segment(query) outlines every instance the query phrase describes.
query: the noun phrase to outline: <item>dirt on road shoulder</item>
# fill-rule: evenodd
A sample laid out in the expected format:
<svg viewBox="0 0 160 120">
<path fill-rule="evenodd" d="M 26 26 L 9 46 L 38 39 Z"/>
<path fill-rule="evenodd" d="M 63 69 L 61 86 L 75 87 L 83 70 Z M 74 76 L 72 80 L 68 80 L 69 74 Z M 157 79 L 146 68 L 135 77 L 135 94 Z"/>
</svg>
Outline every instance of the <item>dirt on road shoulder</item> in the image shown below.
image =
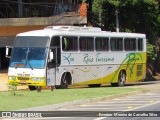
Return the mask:
<svg viewBox="0 0 160 120">
<path fill-rule="evenodd" d="M 7 70 L 3 71 L 0 71 L 0 91 L 8 91 L 8 77 Z M 18 86 L 18 89 L 26 89 L 29 87 L 25 86 Z"/>
</svg>

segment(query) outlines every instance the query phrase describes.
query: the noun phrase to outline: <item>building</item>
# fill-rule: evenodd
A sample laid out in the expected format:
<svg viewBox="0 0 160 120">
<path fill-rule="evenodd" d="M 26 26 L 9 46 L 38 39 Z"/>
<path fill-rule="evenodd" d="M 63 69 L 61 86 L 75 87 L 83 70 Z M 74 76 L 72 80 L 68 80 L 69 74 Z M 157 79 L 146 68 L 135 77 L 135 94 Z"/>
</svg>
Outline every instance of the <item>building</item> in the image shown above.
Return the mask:
<svg viewBox="0 0 160 120">
<path fill-rule="evenodd" d="M 0 69 L 7 69 L 9 64 L 9 59 L 5 57 L 6 46 L 12 46 L 16 35 L 18 33 L 32 30 L 41 29 L 47 26 L 52 25 L 86 25 L 87 23 L 87 17 L 85 16 L 80 16 L 79 9 L 81 4 L 81 0 L 30 0 L 1 0 L 0 3 Z"/>
</svg>

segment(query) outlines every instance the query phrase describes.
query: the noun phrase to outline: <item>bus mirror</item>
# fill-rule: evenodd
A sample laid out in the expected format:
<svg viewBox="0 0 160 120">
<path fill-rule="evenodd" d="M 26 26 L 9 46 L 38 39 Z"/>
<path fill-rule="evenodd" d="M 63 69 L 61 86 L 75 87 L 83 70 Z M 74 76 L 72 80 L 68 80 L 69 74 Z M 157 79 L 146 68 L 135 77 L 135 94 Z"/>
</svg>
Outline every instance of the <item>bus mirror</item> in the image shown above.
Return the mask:
<svg viewBox="0 0 160 120">
<path fill-rule="evenodd" d="M 12 48 L 11 46 L 6 46 L 6 56 L 7 58 L 11 58 L 11 54 Z"/>
<path fill-rule="evenodd" d="M 50 50 L 49 59 L 48 61 L 50 62 L 54 59 L 53 52 L 51 51 Z"/>
</svg>

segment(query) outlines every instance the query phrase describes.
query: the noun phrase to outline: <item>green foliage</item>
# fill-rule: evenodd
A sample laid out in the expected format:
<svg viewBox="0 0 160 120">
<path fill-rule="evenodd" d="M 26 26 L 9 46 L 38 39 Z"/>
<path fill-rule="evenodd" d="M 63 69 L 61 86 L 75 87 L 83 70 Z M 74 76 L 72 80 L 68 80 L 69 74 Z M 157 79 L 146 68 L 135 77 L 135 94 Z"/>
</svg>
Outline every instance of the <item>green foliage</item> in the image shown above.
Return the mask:
<svg viewBox="0 0 160 120">
<path fill-rule="evenodd" d="M 92 20 L 96 23 L 93 25 L 104 25 L 104 28 L 108 31 L 115 31 L 116 29 L 116 21 L 115 10 L 118 9 L 120 31 L 125 32 L 130 32 L 145 33 L 150 43 L 154 43 L 153 39 L 154 40 L 157 39 L 157 36 L 160 36 L 159 30 L 160 26 L 160 12 L 158 2 L 157 0 L 94 0 L 92 8 L 93 12 L 95 16 L 93 17 L 96 19 Z"/>
<path fill-rule="evenodd" d="M 11 94 L 15 95 L 17 90 L 18 83 L 11 83 L 13 84 L 9 84 L 8 89 L 10 93 Z"/>
<path fill-rule="evenodd" d="M 130 92 L 132 93 L 133 91 L 142 90 L 141 88 L 131 88 L 107 87 L 101 87 L 99 88 L 84 88 L 66 89 L 56 89 L 54 90 L 52 91 L 48 90 L 43 90 L 39 93 L 36 92 L 38 91 L 18 91 L 17 90 L 16 95 L 7 94 L 7 92 L 0 92 L 0 111 L 4 111 L 17 110 L 34 107 L 41 106 L 57 104 L 67 102 L 78 100 L 81 100 L 93 98 L 104 97 L 112 95 L 121 94 Z M 55 92 L 53 94 L 53 91 Z M 92 94 L 93 93 L 95 94 Z"/>
<path fill-rule="evenodd" d="M 155 46 L 151 44 L 147 43 L 147 54 L 148 60 L 155 61 L 156 55 L 154 52 Z"/>
</svg>

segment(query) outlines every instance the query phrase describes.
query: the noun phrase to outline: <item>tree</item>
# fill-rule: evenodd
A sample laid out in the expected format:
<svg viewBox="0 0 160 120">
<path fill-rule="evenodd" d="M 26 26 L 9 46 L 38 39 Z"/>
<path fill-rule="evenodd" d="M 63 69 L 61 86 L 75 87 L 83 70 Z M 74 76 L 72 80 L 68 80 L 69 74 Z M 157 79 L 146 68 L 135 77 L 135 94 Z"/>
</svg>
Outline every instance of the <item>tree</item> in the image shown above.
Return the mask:
<svg viewBox="0 0 160 120">
<path fill-rule="evenodd" d="M 158 4 L 158 0 L 94 0 L 92 8 L 92 10 L 94 14 L 93 25 L 102 27 L 102 25 L 104 29 L 108 31 L 115 31 L 116 29 L 116 20 L 115 11 L 118 10 L 119 16 L 119 27 L 121 32 L 133 32 L 142 33 L 146 34 L 147 40 L 148 38 L 149 48 L 148 56 L 150 60 L 151 58 L 154 62 L 154 66 L 159 65 L 160 67 L 160 40 L 158 40 L 158 37 L 160 37 L 160 1 Z M 154 61 L 152 58 L 153 53 L 158 55 L 154 57 Z M 150 48 L 155 48 L 154 53 L 153 52 Z M 153 71 L 156 71 L 156 67 L 155 67 Z M 155 45 L 153 46 L 150 45 Z"/>
<path fill-rule="evenodd" d="M 104 28 L 107 30 L 111 31 L 115 31 L 116 26 L 115 11 L 118 10 L 119 15 L 120 27 L 120 31 L 128 32 L 132 32 L 145 33 L 150 43 L 154 43 L 153 39 L 154 40 L 157 39 L 160 33 L 159 34 L 160 22 L 160 14 L 158 2 L 157 0 L 94 0 L 92 8 L 94 15 L 95 16 L 93 21 L 95 21 L 94 25 L 100 25 L 98 26 L 104 25 Z"/>
</svg>

